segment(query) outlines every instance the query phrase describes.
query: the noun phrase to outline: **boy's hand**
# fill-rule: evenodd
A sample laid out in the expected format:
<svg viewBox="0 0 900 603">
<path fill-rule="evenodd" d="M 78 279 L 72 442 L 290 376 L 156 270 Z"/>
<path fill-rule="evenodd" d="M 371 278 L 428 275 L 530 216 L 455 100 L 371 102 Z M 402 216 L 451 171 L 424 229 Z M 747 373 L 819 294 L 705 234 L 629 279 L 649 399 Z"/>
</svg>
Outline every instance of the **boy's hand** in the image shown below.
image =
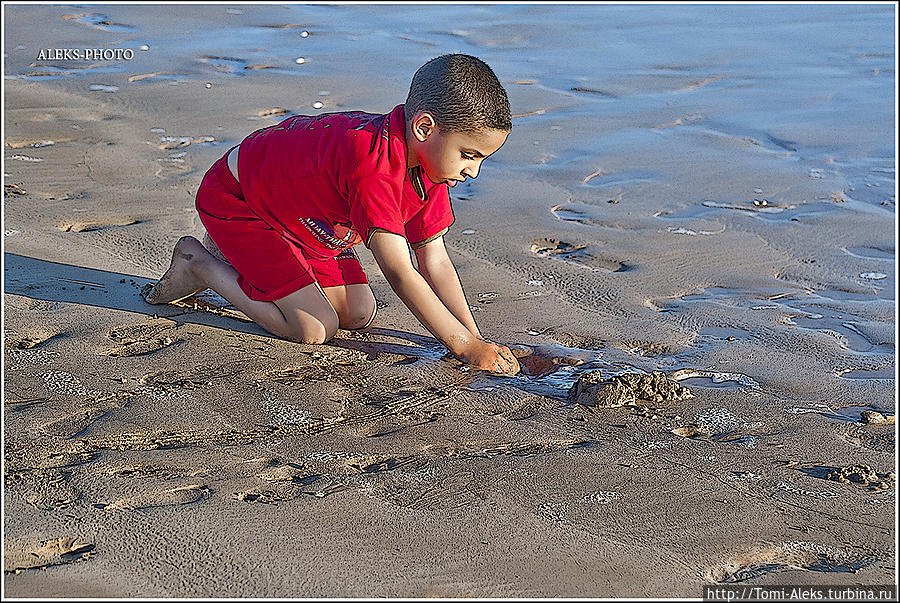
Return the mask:
<svg viewBox="0 0 900 603">
<path fill-rule="evenodd" d="M 492 343 L 482 339 L 475 339 L 472 343 L 458 358 L 477 369 L 489 371 L 495 373 L 513 375 L 518 373 L 520 369 L 519 362 L 508 347 Z"/>
<path fill-rule="evenodd" d="M 452 313 L 426 280 L 412 265 L 407 240 L 399 234 L 375 229 L 369 238 L 368 244 L 378 264 L 392 288 L 422 324 L 459 359 L 475 368 L 501 374 L 516 374 L 520 369 L 518 361 L 508 347 L 483 340 L 472 320 L 472 331 Z M 467 308 L 456 278 L 459 295 L 448 296 L 456 301 L 451 305 Z M 456 275 L 451 264 L 448 274 Z M 435 272 L 433 268 L 427 272 L 433 276 Z"/>
</svg>

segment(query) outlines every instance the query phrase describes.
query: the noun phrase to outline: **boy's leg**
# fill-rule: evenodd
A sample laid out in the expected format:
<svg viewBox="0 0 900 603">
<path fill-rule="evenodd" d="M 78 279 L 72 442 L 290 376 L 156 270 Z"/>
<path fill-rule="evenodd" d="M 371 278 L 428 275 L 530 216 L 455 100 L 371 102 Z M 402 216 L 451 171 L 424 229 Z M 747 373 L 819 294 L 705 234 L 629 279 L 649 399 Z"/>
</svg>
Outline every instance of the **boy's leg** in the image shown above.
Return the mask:
<svg viewBox="0 0 900 603">
<path fill-rule="evenodd" d="M 203 246 L 217 259 L 224 262 L 228 263 L 228 261 L 221 252 L 216 244 L 209 235 L 208 233 L 205 233 L 202 242 Z"/>
<path fill-rule="evenodd" d="M 217 259 L 194 237 L 184 237 L 176 244 L 170 267 L 159 281 L 145 296 L 147 303 L 162 304 L 180 299 L 207 288 L 212 289 L 255 322 L 275 335 L 303 343 L 322 343 L 332 338 L 338 327 L 338 316 L 318 284 L 314 282 L 280 299 L 271 302 L 254 300 L 248 297 L 237 282 L 239 274 L 230 264 Z"/>
<path fill-rule="evenodd" d="M 196 207 L 208 234 L 203 238 L 208 248 L 192 237 L 184 237 L 176 244 L 170 267 L 157 284 L 145 293 L 147 303 L 160 304 L 175 301 L 207 288 L 211 288 L 267 331 L 282 337 L 306 343 L 321 343 L 330 339 L 338 329 L 338 318 L 317 282 L 311 269 L 292 243 L 260 218 L 246 203 L 239 183 L 227 167 L 227 152 L 206 173 L 196 194 Z"/>
<path fill-rule="evenodd" d="M 362 329 L 371 325 L 377 309 L 376 301 L 365 274 L 353 249 L 347 248 L 335 257 L 323 259 L 304 254 L 305 258 L 316 276 L 316 280 L 321 284 L 325 295 L 337 314 L 340 328 L 350 330 Z"/>
<path fill-rule="evenodd" d="M 336 286 L 323 287 L 323 292 L 338 316 L 340 328 L 350 330 L 362 329 L 370 326 L 375 317 L 377 307 L 374 295 L 369 285 L 365 283 Z"/>
</svg>

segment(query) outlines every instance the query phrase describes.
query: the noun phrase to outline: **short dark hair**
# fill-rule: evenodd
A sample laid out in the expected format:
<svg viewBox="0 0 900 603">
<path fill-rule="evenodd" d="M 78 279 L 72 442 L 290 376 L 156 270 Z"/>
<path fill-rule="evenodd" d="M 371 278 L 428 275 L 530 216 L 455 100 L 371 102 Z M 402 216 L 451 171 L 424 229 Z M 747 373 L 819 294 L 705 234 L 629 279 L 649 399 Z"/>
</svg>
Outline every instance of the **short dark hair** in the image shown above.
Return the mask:
<svg viewBox="0 0 900 603">
<path fill-rule="evenodd" d="M 505 90 L 494 73 L 488 65 L 476 57 L 463 54 L 447 54 L 432 59 L 419 68 L 413 77 L 405 107 L 407 123 L 421 109 L 432 114 L 441 130 L 447 132 L 470 132 L 487 129 L 510 131 L 512 127 L 508 97 Z"/>
</svg>

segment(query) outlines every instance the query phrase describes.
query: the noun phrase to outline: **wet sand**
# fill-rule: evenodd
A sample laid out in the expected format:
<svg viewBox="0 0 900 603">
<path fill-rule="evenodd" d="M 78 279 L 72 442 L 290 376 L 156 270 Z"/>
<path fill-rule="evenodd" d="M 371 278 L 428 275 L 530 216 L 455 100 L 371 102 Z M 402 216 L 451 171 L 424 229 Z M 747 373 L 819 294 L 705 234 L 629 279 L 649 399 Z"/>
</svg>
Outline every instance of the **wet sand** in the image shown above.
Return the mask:
<svg viewBox="0 0 900 603">
<path fill-rule="evenodd" d="M 428 7 L 433 27 L 422 30 L 402 6 L 4 6 L 4 595 L 8 597 L 699 597 L 704 584 L 896 584 L 896 421 L 868 422 L 866 411 L 895 416 L 896 275 L 893 6 L 881 5 L 758 7 L 519 6 Z M 357 248 L 380 306 L 374 326 L 362 332 L 341 331 L 328 346 L 302 346 L 272 337 L 208 294 L 175 305 L 149 306 L 139 292 L 164 272 L 178 237 L 204 235 L 192 199 L 206 168 L 248 133 L 292 114 L 356 109 L 385 112 L 402 101 L 416 67 L 444 52 L 468 52 L 486 60 L 506 85 L 515 117 L 511 138 L 474 180 L 451 191 L 456 221 L 445 239 L 480 327 L 487 337 L 517 347 L 529 374 L 505 378 L 475 373 L 452 361 L 392 292 L 368 250 Z M 569 387 L 590 370 L 615 375 L 662 371 L 693 396 L 604 408 L 569 401 Z M 133 49 L 133 59 L 90 61 L 36 60 L 43 47 Z M 572 48 L 598 59 L 572 64 Z"/>
</svg>

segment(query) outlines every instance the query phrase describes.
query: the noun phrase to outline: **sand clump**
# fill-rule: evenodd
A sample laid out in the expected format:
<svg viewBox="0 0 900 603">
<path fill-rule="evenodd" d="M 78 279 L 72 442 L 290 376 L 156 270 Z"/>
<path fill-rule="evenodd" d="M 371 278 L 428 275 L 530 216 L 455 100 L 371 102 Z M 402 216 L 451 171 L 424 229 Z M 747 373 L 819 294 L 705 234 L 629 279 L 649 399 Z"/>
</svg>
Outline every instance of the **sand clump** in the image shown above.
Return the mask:
<svg viewBox="0 0 900 603">
<path fill-rule="evenodd" d="M 685 400 L 693 397 L 689 389 L 680 385 L 660 371 L 654 371 L 650 374 L 630 372 L 608 378 L 604 377 L 602 371 L 592 371 L 581 376 L 571 387 L 568 394 L 568 401 L 586 406 L 594 406 L 604 408 L 611 408 L 644 403 Z"/>
<path fill-rule="evenodd" d="M 895 479 L 895 474 L 891 472 L 880 474 L 867 465 L 863 464 L 857 464 L 840 468 L 828 473 L 825 477 L 829 480 L 836 481 L 840 483 L 856 483 L 867 487 L 871 490 L 885 490 L 890 488 Z"/>
<path fill-rule="evenodd" d="M 891 425 L 895 424 L 895 415 L 885 415 L 879 412 L 872 410 L 866 410 L 861 415 L 861 422 L 865 424 L 876 424 Z"/>
<path fill-rule="evenodd" d="M 45 569 L 49 567 L 87 560 L 95 555 L 95 544 L 81 541 L 79 537 L 62 537 L 43 541 L 37 546 L 25 544 L 18 546 L 9 546 L 4 553 L 4 573 L 9 574 L 18 574 L 25 570 L 34 569 Z"/>
</svg>

